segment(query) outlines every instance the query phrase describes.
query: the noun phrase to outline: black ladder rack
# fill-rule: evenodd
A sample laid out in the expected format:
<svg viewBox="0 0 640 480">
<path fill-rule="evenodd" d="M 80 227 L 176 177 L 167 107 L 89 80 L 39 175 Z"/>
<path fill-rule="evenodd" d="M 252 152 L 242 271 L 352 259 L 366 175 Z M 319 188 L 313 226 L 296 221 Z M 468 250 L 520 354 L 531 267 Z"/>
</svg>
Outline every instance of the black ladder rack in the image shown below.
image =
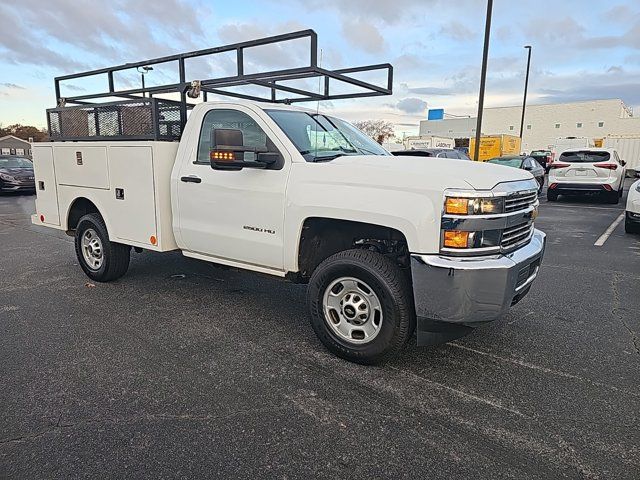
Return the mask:
<svg viewBox="0 0 640 480">
<path fill-rule="evenodd" d="M 187 118 L 187 110 L 195 106 L 187 100 L 201 96 L 206 102 L 208 93 L 255 101 L 287 104 L 301 102 L 355 98 L 388 95 L 392 94 L 393 67 L 387 63 L 332 70 L 318 67 L 317 34 L 312 29 L 295 32 L 239 43 L 184 53 L 57 77 L 54 79 L 57 107 L 47 110 L 48 125 L 51 139 L 59 141 L 96 140 L 179 140 Z M 244 54 L 246 49 L 285 42 L 307 38 L 310 42 L 309 66 L 252 73 L 245 73 Z M 177 62 L 179 82 L 169 84 L 119 90 L 115 88 L 114 79 L 115 72 L 163 64 L 169 62 Z M 237 75 L 215 78 L 186 80 L 185 60 L 219 54 L 226 52 L 235 52 Z M 60 92 L 61 82 L 107 74 L 108 90 L 95 93 L 61 98 Z M 386 73 L 386 86 L 381 86 L 355 78 L 354 74 L 376 71 Z M 315 91 L 282 84 L 281 82 L 309 78 L 318 78 L 321 88 Z M 222 90 L 243 85 L 262 87 L 267 95 L 263 96 Z M 356 93 L 332 93 L 332 85 L 338 82 L 346 83 L 359 89 Z M 181 100 L 167 100 L 156 95 L 178 93 Z M 108 98 L 122 99 L 114 102 L 100 103 L 94 102 Z M 278 98 L 278 92 L 294 96 Z"/>
</svg>

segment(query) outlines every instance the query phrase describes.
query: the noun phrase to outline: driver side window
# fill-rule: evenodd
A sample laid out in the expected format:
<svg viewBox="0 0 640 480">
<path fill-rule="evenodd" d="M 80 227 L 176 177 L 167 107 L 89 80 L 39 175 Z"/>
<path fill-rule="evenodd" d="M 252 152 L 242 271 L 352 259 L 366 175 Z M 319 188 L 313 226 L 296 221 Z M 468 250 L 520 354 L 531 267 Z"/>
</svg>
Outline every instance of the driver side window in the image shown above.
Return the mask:
<svg viewBox="0 0 640 480">
<path fill-rule="evenodd" d="M 266 149 L 270 152 L 278 152 L 278 150 L 255 120 L 248 115 L 240 111 L 227 109 L 213 109 L 206 113 L 203 122 L 198 145 L 196 163 L 210 165 L 210 151 L 217 145 L 212 145 L 212 137 L 211 132 L 215 129 L 224 129 L 239 130 L 242 134 L 242 146 L 262 149 Z M 256 157 L 256 152 L 244 152 L 244 161 L 255 161 Z"/>
</svg>

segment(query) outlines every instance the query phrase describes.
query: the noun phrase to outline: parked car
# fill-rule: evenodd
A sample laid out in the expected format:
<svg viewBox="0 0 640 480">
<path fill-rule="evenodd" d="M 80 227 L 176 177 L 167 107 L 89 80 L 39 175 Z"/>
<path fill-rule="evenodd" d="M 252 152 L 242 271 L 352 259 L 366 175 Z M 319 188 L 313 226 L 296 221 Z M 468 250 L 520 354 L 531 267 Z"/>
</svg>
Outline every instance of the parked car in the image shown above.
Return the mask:
<svg viewBox="0 0 640 480">
<path fill-rule="evenodd" d="M 623 192 L 626 163 L 620 159 L 616 150 L 607 148 L 591 148 L 587 149 L 576 149 L 563 151 L 550 167 L 547 197 L 548 201 L 556 201 L 560 194 L 577 195 L 599 193 L 605 196 L 608 203 L 617 204 Z"/>
<path fill-rule="evenodd" d="M 497 164 L 529 171 L 535 178 L 539 185 L 539 192 L 541 192 L 544 184 L 545 169 L 531 156 L 522 155 L 524 156 L 506 156 L 493 158 L 487 161 L 487 163 Z"/>
<path fill-rule="evenodd" d="M 427 148 L 423 149 L 402 150 L 391 152 L 394 156 L 414 156 L 431 157 L 446 158 L 467 160 L 471 159 L 463 152 L 459 151 L 456 149 L 434 148 Z"/>
<path fill-rule="evenodd" d="M 15 156 L 0 156 L 0 192 L 35 192 L 35 185 L 33 164 L 28 158 Z"/>
<path fill-rule="evenodd" d="M 454 149 L 466 155 L 467 156 L 469 156 L 469 147 L 454 147 Z"/>
<path fill-rule="evenodd" d="M 552 161 L 552 152 L 549 150 L 534 150 L 528 155 L 535 159 L 545 170 L 548 173 L 548 168 Z"/>
<path fill-rule="evenodd" d="M 626 206 L 625 219 L 625 231 L 628 233 L 640 233 L 640 180 L 637 180 L 629 189 Z M 640 178 L 640 171 L 635 175 Z"/>
</svg>

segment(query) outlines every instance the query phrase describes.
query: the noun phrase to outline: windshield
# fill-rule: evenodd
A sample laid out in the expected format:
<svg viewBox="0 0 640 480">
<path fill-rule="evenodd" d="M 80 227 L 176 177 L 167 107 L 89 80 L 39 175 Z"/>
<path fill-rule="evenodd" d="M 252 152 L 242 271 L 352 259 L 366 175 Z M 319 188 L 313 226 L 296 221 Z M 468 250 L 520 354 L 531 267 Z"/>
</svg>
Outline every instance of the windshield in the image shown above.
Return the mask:
<svg viewBox="0 0 640 480">
<path fill-rule="evenodd" d="M 284 110 L 266 110 L 266 112 L 284 132 L 307 161 L 315 161 L 330 160 L 345 155 L 390 155 L 384 148 L 350 124 L 342 120 L 328 116 L 300 111 Z"/>
<path fill-rule="evenodd" d="M 18 157 L 0 157 L 0 169 L 5 168 L 33 168 L 32 162 L 26 158 Z"/>
<path fill-rule="evenodd" d="M 608 152 L 580 151 L 570 151 L 568 152 L 564 152 L 560 155 L 559 160 L 570 163 L 591 163 L 604 162 L 610 160 L 610 155 Z"/>
<path fill-rule="evenodd" d="M 511 167 L 520 168 L 522 162 L 522 158 L 495 158 L 488 160 L 488 163 L 503 165 Z"/>
</svg>

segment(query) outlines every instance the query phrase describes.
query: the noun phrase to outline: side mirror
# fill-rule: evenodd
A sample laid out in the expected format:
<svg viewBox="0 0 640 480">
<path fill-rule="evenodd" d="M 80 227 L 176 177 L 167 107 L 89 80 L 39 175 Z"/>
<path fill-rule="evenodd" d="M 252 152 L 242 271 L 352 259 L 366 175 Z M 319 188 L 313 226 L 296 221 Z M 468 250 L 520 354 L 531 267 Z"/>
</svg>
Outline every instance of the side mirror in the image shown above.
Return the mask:
<svg viewBox="0 0 640 480">
<path fill-rule="evenodd" d="M 524 169 L 524 170 L 528 171 L 532 171 L 533 169 L 533 168 L 529 166 L 525 166 Z"/>
<path fill-rule="evenodd" d="M 243 135 L 241 130 L 233 129 L 212 129 L 210 136 L 211 143 L 210 158 L 211 167 L 216 170 L 236 171 L 245 168 L 255 168 L 264 169 L 278 161 L 280 157 L 280 153 L 268 152 L 266 147 L 261 148 L 257 147 L 247 147 L 243 145 Z M 244 161 L 244 152 L 253 152 L 256 157 L 256 161 Z"/>
<path fill-rule="evenodd" d="M 620 163 L 623 167 L 626 166 L 627 162 L 626 161 L 621 159 L 620 162 Z"/>
</svg>

